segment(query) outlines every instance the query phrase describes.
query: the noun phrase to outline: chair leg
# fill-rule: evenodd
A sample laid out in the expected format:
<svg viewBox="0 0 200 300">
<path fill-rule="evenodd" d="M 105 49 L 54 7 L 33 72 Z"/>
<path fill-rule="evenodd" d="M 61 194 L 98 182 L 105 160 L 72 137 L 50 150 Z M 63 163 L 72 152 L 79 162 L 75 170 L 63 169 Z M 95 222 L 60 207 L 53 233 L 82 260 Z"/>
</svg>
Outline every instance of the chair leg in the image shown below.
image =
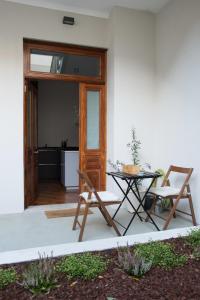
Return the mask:
<svg viewBox="0 0 200 300">
<path fill-rule="evenodd" d="M 175 202 L 168 216 L 164 225 L 163 230 L 166 230 L 171 220 L 172 219 L 177 207 L 178 203 L 180 199 L 180 197 L 178 197 L 175 201 Z"/>
<path fill-rule="evenodd" d="M 87 203 L 85 206 L 85 212 L 84 210 L 83 220 L 81 226 L 79 237 L 78 241 L 81 242 L 82 240 L 84 230 L 85 226 L 88 213 L 89 208 L 89 204 Z"/>
<path fill-rule="evenodd" d="M 107 225 L 111 227 L 111 224 L 110 224 L 108 219 L 101 207 L 100 205 L 99 207 L 98 207 L 105 220 L 107 224 Z"/>
<path fill-rule="evenodd" d="M 76 213 L 73 225 L 72 229 L 75 230 L 76 228 L 77 223 L 80 211 L 81 203 L 81 198 L 79 198 L 78 207 L 77 205 Z"/>
<path fill-rule="evenodd" d="M 121 234 L 118 229 L 116 225 L 112 219 L 105 206 L 106 205 L 101 204 L 101 208 L 104 214 L 106 219 L 107 219 L 109 225 L 113 227 L 118 236 L 121 236 Z"/>
<path fill-rule="evenodd" d="M 172 210 L 174 203 L 173 205 L 173 200 L 174 199 L 170 198 L 170 202 L 171 208 Z M 173 217 L 176 218 L 176 212 L 174 212 Z"/>
<path fill-rule="evenodd" d="M 194 211 L 192 199 L 191 195 L 189 195 L 188 198 L 191 212 L 193 224 L 195 227 L 197 225 L 196 220 L 195 214 Z"/>
</svg>

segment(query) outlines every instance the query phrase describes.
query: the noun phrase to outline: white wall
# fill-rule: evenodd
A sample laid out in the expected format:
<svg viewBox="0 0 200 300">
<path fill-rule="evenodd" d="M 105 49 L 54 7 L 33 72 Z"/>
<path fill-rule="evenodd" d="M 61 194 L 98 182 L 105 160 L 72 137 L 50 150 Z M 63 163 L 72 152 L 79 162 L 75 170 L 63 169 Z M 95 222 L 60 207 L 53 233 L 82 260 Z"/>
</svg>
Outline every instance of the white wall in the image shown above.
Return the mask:
<svg viewBox="0 0 200 300">
<path fill-rule="evenodd" d="M 198 222 L 200 222 L 200 204 L 199 200 L 200 180 L 200 163 L 199 154 L 200 142 L 199 138 L 200 126 L 200 120 L 199 116 L 200 108 L 200 90 L 199 86 L 200 72 L 200 0 L 174 0 L 166 7 L 161 12 L 157 17 L 157 78 L 157 102 L 155 107 L 157 110 L 156 118 L 158 126 L 156 126 L 156 141 L 157 145 L 156 158 L 156 163 L 158 167 L 166 168 L 171 164 L 189 167 L 194 167 L 194 172 L 191 183 L 193 196 Z"/>
<path fill-rule="evenodd" d="M 80 15 L 67 14 L 76 18 L 76 26 L 63 26 L 62 21 L 63 12 L 0 1 L 0 55 L 1 59 L 0 72 L 0 82 L 1 86 L 0 93 L 1 108 L 0 113 L 1 143 L 1 171 L 2 175 L 0 193 L 0 213 L 23 212 L 24 202 L 23 151 L 23 37 L 29 38 L 100 47 L 109 47 L 108 56 L 109 89 L 108 102 L 108 149 L 118 149 L 117 153 L 111 152 L 110 159 L 123 159 L 127 157 L 125 144 L 128 142 L 130 129 L 134 124 L 138 130 L 138 135 L 146 145 L 145 139 L 148 135 L 142 129 L 143 125 L 139 127 L 139 120 L 147 115 L 144 108 L 140 114 L 139 109 L 146 106 L 148 101 L 152 102 L 153 84 L 153 71 L 154 61 L 153 46 L 154 18 L 152 14 L 135 12 L 117 8 L 110 20 Z M 123 128 L 119 125 L 123 123 L 127 125 Z"/>
<path fill-rule="evenodd" d="M 108 72 L 108 156 L 113 161 L 119 160 L 126 163 L 132 163 L 131 159 L 131 155 L 127 145 L 131 140 L 131 129 L 135 126 L 137 138 L 142 142 L 140 159 L 142 164 L 148 163 L 152 164 L 154 156 L 154 137 L 152 129 L 154 120 L 153 113 L 153 106 L 155 102 L 155 15 L 147 12 L 143 12 L 119 7 L 115 7 L 110 15 L 109 24 L 109 35 Z M 122 196 L 118 187 L 111 177 L 107 177 L 107 189 L 112 190 L 120 196 Z M 110 168 L 108 163 L 108 169 Z M 124 188 L 128 187 L 124 185 Z"/>
<path fill-rule="evenodd" d="M 79 128 L 78 124 L 79 102 L 79 87 L 78 83 L 71 82 L 55 81 L 45 81 L 41 80 L 43 81 L 39 81 L 38 88 L 38 147 L 44 147 L 46 143 L 50 147 L 60 147 L 62 141 L 68 139 L 68 146 L 79 146 Z"/>
<path fill-rule="evenodd" d="M 152 122 L 154 121 L 153 112 L 153 106 L 155 102 L 155 16 L 150 13 L 116 7 L 112 12 L 109 22 L 110 30 L 110 45 L 109 50 L 108 81 L 108 141 L 113 141 L 109 144 L 108 153 L 108 157 L 115 161 L 119 160 L 126 163 L 131 163 L 131 156 L 126 144 L 131 141 L 131 129 L 135 126 L 137 137 L 142 141 L 141 158 L 141 162 L 145 162 L 152 163 L 154 152 L 154 146 L 152 132 L 150 128 L 153 128 Z M 109 188 L 113 188 L 117 185 L 112 185 L 112 180 L 109 180 Z"/>
<path fill-rule="evenodd" d="M 1 138 L 0 157 L 1 174 L 0 179 L 0 214 L 24 211 L 24 184 L 23 153 L 23 37 L 83 45 L 103 47 L 107 47 L 107 20 L 99 18 L 72 14 L 68 13 L 67 15 L 75 17 L 76 21 L 76 26 L 67 26 L 62 24 L 62 18 L 67 13 L 57 11 L 0 1 L 0 134 Z"/>
</svg>

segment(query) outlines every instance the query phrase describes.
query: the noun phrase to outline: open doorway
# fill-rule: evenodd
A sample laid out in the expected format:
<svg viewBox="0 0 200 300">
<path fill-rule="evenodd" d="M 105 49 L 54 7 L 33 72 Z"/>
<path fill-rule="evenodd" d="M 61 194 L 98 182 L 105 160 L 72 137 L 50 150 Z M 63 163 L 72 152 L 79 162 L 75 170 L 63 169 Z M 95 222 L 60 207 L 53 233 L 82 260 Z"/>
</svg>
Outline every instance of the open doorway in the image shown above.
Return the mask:
<svg viewBox="0 0 200 300">
<path fill-rule="evenodd" d="M 24 90 L 24 167 L 25 207 L 32 205 L 53 204 L 75 202 L 78 198 L 78 191 L 83 190 L 83 183 L 78 179 L 77 169 L 86 172 L 97 190 L 105 190 L 106 138 L 106 97 L 105 93 L 106 79 L 106 49 L 93 48 L 38 41 L 24 40 L 24 79 L 25 83 Z"/>
<path fill-rule="evenodd" d="M 29 174 L 34 181 L 33 184 L 31 205 L 55 204 L 59 203 L 76 202 L 79 185 L 78 175 L 76 170 L 79 168 L 79 84 L 76 82 L 72 82 L 45 80 L 31 80 L 29 83 L 29 123 L 31 123 L 29 135 L 31 144 L 33 149 L 33 157 L 32 170 Z"/>
</svg>

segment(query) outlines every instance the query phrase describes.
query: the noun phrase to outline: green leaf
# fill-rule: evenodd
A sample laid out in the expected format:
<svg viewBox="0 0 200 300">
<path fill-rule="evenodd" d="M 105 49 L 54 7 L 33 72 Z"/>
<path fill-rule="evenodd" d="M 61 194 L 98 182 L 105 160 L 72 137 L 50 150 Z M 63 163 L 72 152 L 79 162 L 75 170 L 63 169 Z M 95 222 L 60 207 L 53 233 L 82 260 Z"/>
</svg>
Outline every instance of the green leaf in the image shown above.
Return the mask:
<svg viewBox="0 0 200 300">
<path fill-rule="evenodd" d="M 13 268 L 5 269 L 0 268 L 0 289 L 2 289 L 6 287 L 10 284 L 15 282 L 17 278 L 17 276 L 15 270 Z"/>
<path fill-rule="evenodd" d="M 57 271 L 61 272 L 67 275 L 68 278 L 76 278 L 91 279 L 95 278 L 99 275 L 106 270 L 107 263 L 106 265 L 106 263 L 101 256 L 88 253 L 82 253 L 84 254 L 73 255 L 65 257 L 58 263 L 56 267 Z"/>
<path fill-rule="evenodd" d="M 179 255 L 175 253 L 174 253 L 172 245 L 168 243 L 158 242 L 150 242 L 152 243 L 144 244 L 140 244 L 136 246 L 134 251 L 140 255 L 148 260 L 152 261 L 153 265 L 155 266 L 159 266 L 163 268 L 168 269 L 175 267 L 182 266 L 187 262 L 187 257 L 184 255 Z"/>
</svg>

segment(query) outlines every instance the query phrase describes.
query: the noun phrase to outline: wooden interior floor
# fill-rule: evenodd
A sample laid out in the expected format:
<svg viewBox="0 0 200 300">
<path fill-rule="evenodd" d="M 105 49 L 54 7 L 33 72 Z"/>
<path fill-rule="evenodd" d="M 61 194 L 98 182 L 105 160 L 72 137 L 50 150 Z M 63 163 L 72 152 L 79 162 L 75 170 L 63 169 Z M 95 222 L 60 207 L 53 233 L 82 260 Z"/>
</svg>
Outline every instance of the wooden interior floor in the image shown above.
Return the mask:
<svg viewBox="0 0 200 300">
<path fill-rule="evenodd" d="M 78 191 L 68 192 L 66 192 L 65 188 L 62 186 L 60 182 L 56 181 L 45 181 L 40 183 L 39 182 L 38 191 L 38 196 L 36 200 L 34 202 L 35 205 L 41 205 L 56 204 L 73 203 L 77 203 L 79 195 Z"/>
</svg>

